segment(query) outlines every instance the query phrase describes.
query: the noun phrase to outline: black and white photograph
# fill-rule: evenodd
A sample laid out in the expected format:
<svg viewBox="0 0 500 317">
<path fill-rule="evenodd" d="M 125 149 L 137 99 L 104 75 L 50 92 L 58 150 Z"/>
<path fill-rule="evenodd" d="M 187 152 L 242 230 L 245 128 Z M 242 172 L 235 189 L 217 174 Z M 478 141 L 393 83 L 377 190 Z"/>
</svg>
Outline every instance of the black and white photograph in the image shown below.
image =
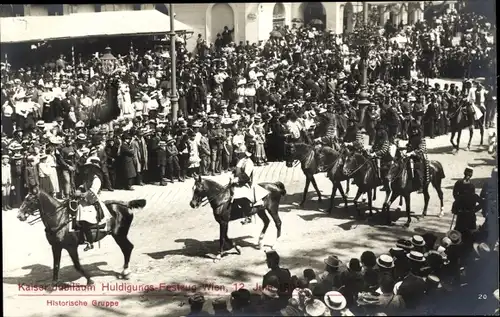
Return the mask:
<svg viewBox="0 0 500 317">
<path fill-rule="evenodd" d="M 496 1 L 492 0 L 456 0 L 452 1 L 363 1 L 230 3 L 0 4 L 3 315 L 10 317 L 193 316 L 380 316 L 499 315 L 499 221 L 498 217 Z"/>
</svg>

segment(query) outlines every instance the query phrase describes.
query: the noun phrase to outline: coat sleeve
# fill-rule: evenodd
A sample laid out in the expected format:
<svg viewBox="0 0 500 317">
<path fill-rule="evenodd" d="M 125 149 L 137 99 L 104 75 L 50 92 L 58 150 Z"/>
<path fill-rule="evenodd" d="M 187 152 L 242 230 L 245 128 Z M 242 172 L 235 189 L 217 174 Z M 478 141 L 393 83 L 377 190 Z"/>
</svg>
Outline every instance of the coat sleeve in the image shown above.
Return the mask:
<svg viewBox="0 0 500 317">
<path fill-rule="evenodd" d="M 382 157 L 388 154 L 390 146 L 388 141 L 385 141 L 379 149 L 374 152 L 376 156 L 381 157 Z"/>
</svg>

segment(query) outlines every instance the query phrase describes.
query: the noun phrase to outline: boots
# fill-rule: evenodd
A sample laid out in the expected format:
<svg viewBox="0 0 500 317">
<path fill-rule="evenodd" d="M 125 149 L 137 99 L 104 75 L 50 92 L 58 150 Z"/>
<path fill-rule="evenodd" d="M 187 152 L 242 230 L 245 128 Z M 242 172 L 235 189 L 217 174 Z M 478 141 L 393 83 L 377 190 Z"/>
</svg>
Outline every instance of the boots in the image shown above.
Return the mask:
<svg viewBox="0 0 500 317">
<path fill-rule="evenodd" d="M 245 218 L 241 221 L 241 224 L 244 225 L 250 223 L 251 223 L 251 214 L 252 208 L 250 200 L 246 199 L 242 199 L 238 202 L 240 206 L 240 207 L 242 210 Z"/>
<path fill-rule="evenodd" d="M 86 244 L 87 244 L 85 248 L 84 247 L 84 251 L 86 251 L 90 250 L 94 248 L 93 245 L 93 236 L 92 231 L 90 228 L 86 228 L 85 231 L 84 236 L 85 234 Z"/>
</svg>

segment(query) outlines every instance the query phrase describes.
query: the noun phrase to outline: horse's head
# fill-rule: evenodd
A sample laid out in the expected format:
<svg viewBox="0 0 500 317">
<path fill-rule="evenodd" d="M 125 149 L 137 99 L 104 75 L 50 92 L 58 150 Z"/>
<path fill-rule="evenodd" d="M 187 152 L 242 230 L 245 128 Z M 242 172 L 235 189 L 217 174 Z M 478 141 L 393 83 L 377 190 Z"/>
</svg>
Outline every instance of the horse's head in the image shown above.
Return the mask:
<svg viewBox="0 0 500 317">
<path fill-rule="evenodd" d="M 408 161 L 407 157 L 403 155 L 399 150 L 395 158 L 390 166 L 387 174 L 387 178 L 391 181 L 393 180 L 400 175 L 402 170 L 406 165 Z"/>
<path fill-rule="evenodd" d="M 33 189 L 25 198 L 20 208 L 19 209 L 17 217 L 20 221 L 24 222 L 25 221 L 31 216 L 35 213 L 35 211 L 40 209 L 40 202 L 38 194 L 38 189 Z"/>
<path fill-rule="evenodd" d="M 363 160 L 365 160 L 365 159 L 362 155 L 358 153 L 354 153 L 353 155 L 346 156 L 344 162 L 343 169 L 343 173 L 346 175 L 350 175 L 363 164 Z"/>
<path fill-rule="evenodd" d="M 193 178 L 195 179 L 195 183 L 193 187 L 193 195 L 191 200 L 190 203 L 191 208 L 198 208 L 201 204 L 204 198 L 207 197 L 207 187 L 205 182 L 206 181 L 201 178 L 201 174 L 200 176 Z"/>
</svg>

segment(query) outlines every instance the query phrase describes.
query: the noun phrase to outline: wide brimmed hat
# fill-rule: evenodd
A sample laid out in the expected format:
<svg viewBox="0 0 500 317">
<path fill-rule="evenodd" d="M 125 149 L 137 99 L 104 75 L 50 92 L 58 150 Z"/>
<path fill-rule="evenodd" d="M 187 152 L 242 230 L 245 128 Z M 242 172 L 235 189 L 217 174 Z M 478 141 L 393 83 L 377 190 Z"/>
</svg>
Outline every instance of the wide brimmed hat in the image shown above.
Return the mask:
<svg viewBox="0 0 500 317">
<path fill-rule="evenodd" d="M 394 265 L 394 260 L 390 255 L 384 254 L 378 257 L 376 261 L 377 265 L 380 267 L 388 269 L 394 268 L 395 264 Z"/>
<path fill-rule="evenodd" d="M 414 235 L 411 240 L 411 242 L 414 246 L 421 247 L 425 246 L 425 241 L 422 236 L 418 235 Z"/>
<path fill-rule="evenodd" d="M 262 294 L 267 297 L 270 298 L 275 299 L 279 298 L 278 289 L 272 286 L 267 286 L 262 290 Z"/>
<path fill-rule="evenodd" d="M 305 311 L 306 312 L 308 316 L 320 316 L 324 315 L 326 311 L 326 307 L 324 303 L 317 299 L 315 299 L 306 304 Z"/>
<path fill-rule="evenodd" d="M 53 136 L 49 138 L 49 142 L 52 144 L 57 145 L 62 144 L 63 141 L 61 137 L 55 136 Z"/>
<path fill-rule="evenodd" d="M 460 244 L 462 241 L 462 236 L 460 232 L 456 230 L 450 230 L 446 235 L 452 242 L 452 244 Z"/>
<path fill-rule="evenodd" d="M 13 160 L 17 160 L 22 159 L 22 155 L 19 153 L 17 153 L 13 155 L 12 158 Z"/>
<path fill-rule="evenodd" d="M 418 262 L 423 262 L 425 261 L 425 257 L 424 256 L 421 252 L 416 251 L 412 251 L 407 254 L 407 258 L 413 261 Z"/>
<path fill-rule="evenodd" d="M 324 263 L 329 266 L 334 268 L 338 268 L 342 263 L 338 258 L 339 257 L 335 256 L 331 255 L 331 256 L 324 260 Z"/>
<path fill-rule="evenodd" d="M 170 136 L 169 136 L 166 141 L 166 144 L 170 144 L 175 142 L 175 139 Z"/>
<path fill-rule="evenodd" d="M 404 239 L 398 239 L 396 243 L 396 247 L 402 248 L 403 249 L 407 251 L 410 250 L 412 250 L 414 247 L 410 240 Z"/>
<path fill-rule="evenodd" d="M 425 281 L 427 285 L 428 289 L 437 289 L 442 288 L 442 286 L 440 278 L 434 275 L 428 275 Z"/>
<path fill-rule="evenodd" d="M 44 127 L 45 126 L 45 122 L 42 120 L 40 120 L 36 122 L 36 126 L 40 128 Z"/>
<path fill-rule="evenodd" d="M 324 296 L 324 302 L 326 306 L 333 310 L 338 310 L 336 311 L 342 310 L 346 307 L 347 303 L 346 299 L 340 292 L 336 291 L 328 291 Z"/>
</svg>

